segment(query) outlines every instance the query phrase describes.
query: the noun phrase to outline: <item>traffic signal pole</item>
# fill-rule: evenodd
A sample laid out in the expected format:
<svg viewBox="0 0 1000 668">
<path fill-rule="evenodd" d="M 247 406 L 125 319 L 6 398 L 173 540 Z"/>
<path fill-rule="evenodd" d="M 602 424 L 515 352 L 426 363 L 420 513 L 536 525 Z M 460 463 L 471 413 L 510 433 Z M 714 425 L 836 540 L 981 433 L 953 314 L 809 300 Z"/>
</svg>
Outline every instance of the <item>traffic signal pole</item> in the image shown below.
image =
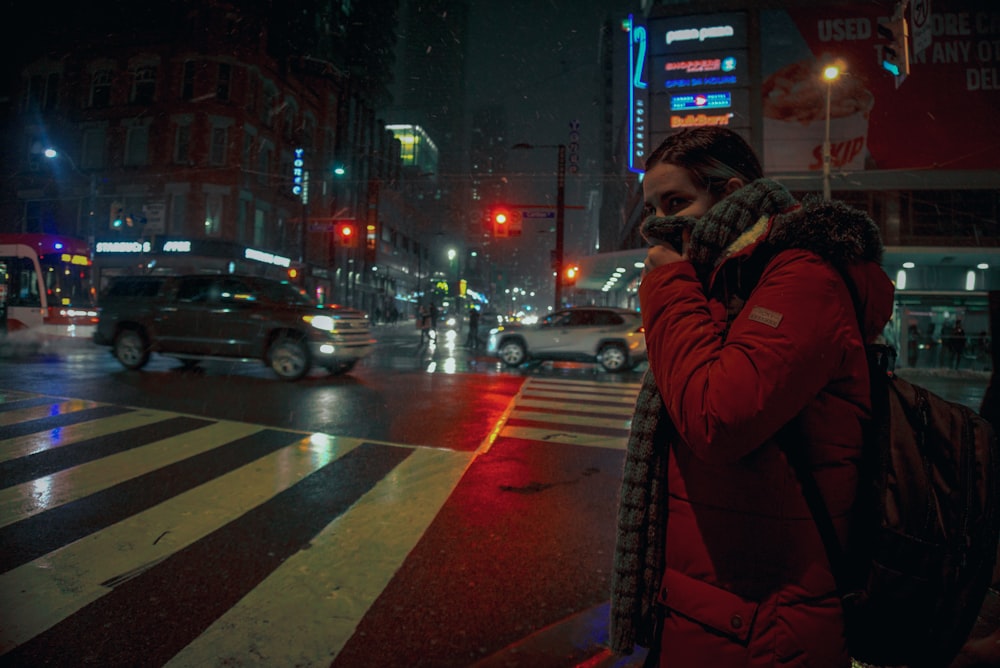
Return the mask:
<svg viewBox="0 0 1000 668">
<path fill-rule="evenodd" d="M 555 310 L 562 308 L 564 238 L 565 216 L 566 205 L 565 197 L 566 144 L 552 145 L 534 145 L 527 143 L 518 143 L 512 146 L 513 149 L 558 148 L 556 211 L 556 240 L 552 263 L 555 274 L 554 297 Z"/>
<path fill-rule="evenodd" d="M 563 268 L 565 213 L 565 180 L 566 158 L 566 148 L 565 144 L 558 144 L 558 151 L 556 217 L 555 270 L 555 293 L 554 304 L 555 310 L 559 310 L 562 306 Z"/>
</svg>

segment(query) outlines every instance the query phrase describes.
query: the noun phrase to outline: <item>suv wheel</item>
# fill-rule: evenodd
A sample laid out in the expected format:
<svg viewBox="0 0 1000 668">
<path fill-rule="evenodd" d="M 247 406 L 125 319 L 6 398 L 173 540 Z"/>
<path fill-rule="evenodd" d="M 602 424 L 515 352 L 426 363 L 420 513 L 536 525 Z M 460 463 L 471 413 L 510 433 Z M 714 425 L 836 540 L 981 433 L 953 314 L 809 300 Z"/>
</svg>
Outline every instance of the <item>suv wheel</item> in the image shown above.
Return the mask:
<svg viewBox="0 0 1000 668">
<path fill-rule="evenodd" d="M 525 347 L 522 341 L 515 339 L 508 339 L 502 343 L 498 350 L 498 356 L 507 366 L 518 366 L 524 362 L 527 356 Z"/>
<path fill-rule="evenodd" d="M 113 347 L 114 357 L 126 368 L 132 370 L 141 369 L 149 360 L 149 350 L 145 339 L 141 332 L 133 329 L 123 329 L 116 336 Z"/>
<path fill-rule="evenodd" d="M 276 339 L 270 348 L 268 356 L 270 365 L 273 371 L 283 380 L 292 381 L 302 378 L 309 371 L 310 365 L 309 351 L 306 345 L 302 340 L 286 336 L 281 336 Z"/>
<path fill-rule="evenodd" d="M 624 370 L 628 368 L 628 356 L 624 348 L 618 344 L 605 344 L 598 353 L 598 359 L 601 366 L 607 371 L 612 373 Z"/>
</svg>

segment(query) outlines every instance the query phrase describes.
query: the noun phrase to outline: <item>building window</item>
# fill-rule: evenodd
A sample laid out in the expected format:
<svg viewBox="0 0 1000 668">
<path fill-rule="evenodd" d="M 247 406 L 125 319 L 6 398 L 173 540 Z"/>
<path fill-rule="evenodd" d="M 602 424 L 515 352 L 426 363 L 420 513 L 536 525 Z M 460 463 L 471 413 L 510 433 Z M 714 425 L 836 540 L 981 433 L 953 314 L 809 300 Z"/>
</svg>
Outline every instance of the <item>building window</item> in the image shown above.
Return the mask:
<svg viewBox="0 0 1000 668">
<path fill-rule="evenodd" d="M 261 146 L 258 153 L 258 180 L 260 184 L 265 185 L 268 183 L 268 175 L 270 174 L 271 168 L 272 153 L 273 149 L 269 146 Z"/>
<path fill-rule="evenodd" d="M 256 114 L 257 108 L 257 101 L 259 92 L 260 80 L 254 72 L 248 70 L 247 75 L 247 91 L 245 103 L 245 111 L 252 116 Z"/>
<path fill-rule="evenodd" d="M 83 141 L 81 159 L 81 168 L 86 169 L 97 169 L 105 167 L 107 138 L 105 128 L 89 128 L 84 130 L 83 135 Z"/>
<path fill-rule="evenodd" d="M 195 65 L 194 61 L 186 61 L 184 64 L 181 88 L 181 99 L 189 101 L 194 98 L 195 78 Z"/>
<path fill-rule="evenodd" d="M 221 101 L 228 101 L 230 97 L 230 90 L 232 71 L 231 65 L 221 62 L 218 66 L 218 76 L 216 88 L 216 98 Z"/>
<path fill-rule="evenodd" d="M 150 65 L 136 67 L 133 71 L 133 83 L 130 100 L 133 104 L 150 104 L 154 102 L 155 98 L 156 77 L 157 67 Z"/>
<path fill-rule="evenodd" d="M 190 164 L 190 148 L 192 129 L 190 124 L 182 124 L 177 126 L 174 150 L 174 162 L 178 164 Z"/>
<path fill-rule="evenodd" d="M 251 182 L 254 169 L 253 155 L 255 135 L 246 129 L 244 129 L 242 150 L 241 152 L 240 169 L 242 173 L 242 184 L 247 187 Z"/>
<path fill-rule="evenodd" d="M 285 106 L 283 122 L 283 128 L 284 136 L 287 141 L 292 141 L 294 137 L 295 123 L 295 116 L 296 110 L 290 103 L 286 101 Z"/>
<path fill-rule="evenodd" d="M 215 237 L 221 235 L 221 223 L 223 204 L 223 197 L 221 193 L 206 193 L 206 210 L 204 224 L 204 234 L 208 237 Z"/>
<path fill-rule="evenodd" d="M 44 78 L 40 75 L 31 75 L 28 80 L 25 103 L 26 109 L 30 111 L 36 111 L 40 109 L 43 103 L 44 97 Z"/>
<path fill-rule="evenodd" d="M 266 216 L 264 210 L 257 208 L 254 213 L 253 246 L 265 246 L 267 242 L 266 239 Z"/>
<path fill-rule="evenodd" d="M 91 81 L 90 98 L 90 106 L 94 108 L 104 108 L 110 106 L 112 81 L 112 70 L 108 69 L 103 69 L 93 73 Z"/>
<path fill-rule="evenodd" d="M 45 96 L 43 106 L 45 110 L 49 111 L 53 110 L 57 107 L 58 101 L 59 74 L 54 72 L 48 74 L 46 79 Z"/>
<path fill-rule="evenodd" d="M 261 111 L 261 119 L 265 126 L 269 128 L 273 127 L 275 114 L 278 112 L 278 96 L 277 91 L 273 85 L 269 84 L 265 84 L 264 88 L 263 107 Z"/>
<path fill-rule="evenodd" d="M 249 223 L 248 216 L 250 215 L 252 204 L 250 200 L 240 199 L 237 211 L 237 242 L 245 244 L 249 239 Z"/>
<path fill-rule="evenodd" d="M 185 194 L 176 193 L 171 195 L 170 229 L 168 231 L 175 234 L 186 234 L 186 207 L 187 199 Z"/>
<path fill-rule="evenodd" d="M 60 74 L 60 67 L 59 63 L 46 62 L 35 65 L 33 71 L 25 73 L 23 91 L 24 95 L 21 101 L 22 107 L 26 111 L 54 110 L 58 104 L 58 94 Z"/>
<path fill-rule="evenodd" d="M 148 126 L 134 126 L 127 129 L 126 140 L 125 166 L 140 166 L 147 165 L 149 160 L 149 130 Z"/>
<path fill-rule="evenodd" d="M 228 137 L 227 128 L 215 126 L 211 131 L 211 141 L 209 159 L 210 165 L 220 166 L 226 164 Z"/>
<path fill-rule="evenodd" d="M 300 138 L 301 140 L 301 146 L 307 150 L 311 150 L 314 146 L 316 131 L 316 119 L 309 115 L 306 115 L 303 120 L 303 130 Z"/>
<path fill-rule="evenodd" d="M 249 170 L 252 166 L 252 161 L 254 137 L 251 133 L 245 131 L 243 138 L 243 143 L 241 159 L 241 167 L 245 170 Z"/>
</svg>

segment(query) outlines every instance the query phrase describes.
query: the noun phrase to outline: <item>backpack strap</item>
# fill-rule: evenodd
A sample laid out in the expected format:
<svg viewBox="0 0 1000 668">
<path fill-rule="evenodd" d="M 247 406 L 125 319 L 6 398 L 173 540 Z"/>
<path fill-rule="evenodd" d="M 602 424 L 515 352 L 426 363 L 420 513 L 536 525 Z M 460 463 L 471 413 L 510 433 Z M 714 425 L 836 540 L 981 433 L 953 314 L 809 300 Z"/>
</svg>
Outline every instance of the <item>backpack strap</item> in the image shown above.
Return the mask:
<svg viewBox="0 0 1000 668">
<path fill-rule="evenodd" d="M 779 431 L 776 438 L 794 470 L 824 545 L 842 604 L 846 604 L 859 593 L 849 582 L 849 566 L 844 548 L 841 544 L 826 502 L 802 448 L 795 445 L 804 442 L 804 435 L 797 421 L 793 420 Z M 869 373 L 870 398 L 873 418 L 863 429 L 863 449 L 877 438 L 880 426 L 875 418 L 885 407 L 885 399 L 887 376 L 892 368 L 895 352 L 891 346 L 865 343 L 861 299 L 856 285 L 842 269 L 838 267 L 842 278 L 852 298 L 860 336 L 865 347 Z"/>
<path fill-rule="evenodd" d="M 852 590 L 846 579 L 848 571 L 845 553 L 838 536 L 827 505 L 815 477 L 810 469 L 803 448 L 795 445 L 803 442 L 801 429 L 794 419 L 778 433 L 777 439 L 794 471 L 802 489 L 804 496 L 818 530 L 830 563 L 839 596 L 843 603 Z"/>
</svg>

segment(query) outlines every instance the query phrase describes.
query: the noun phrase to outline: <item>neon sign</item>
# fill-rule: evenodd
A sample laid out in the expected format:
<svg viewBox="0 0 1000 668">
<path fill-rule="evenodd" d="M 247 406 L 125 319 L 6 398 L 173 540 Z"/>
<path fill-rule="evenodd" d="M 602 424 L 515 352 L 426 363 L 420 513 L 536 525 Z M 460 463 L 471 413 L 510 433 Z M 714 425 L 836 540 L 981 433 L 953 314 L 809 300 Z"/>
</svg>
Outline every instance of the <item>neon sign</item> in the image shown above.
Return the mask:
<svg viewBox="0 0 1000 668">
<path fill-rule="evenodd" d="M 686 95 L 671 96 L 670 111 L 684 111 L 696 109 L 720 109 L 732 107 L 731 93 L 727 92 L 716 92 L 712 93 L 701 93 Z"/>
<path fill-rule="evenodd" d="M 731 37 L 735 36 L 735 31 L 732 25 L 726 25 L 724 26 L 714 26 L 697 29 L 693 28 L 668 31 L 665 37 L 667 46 L 676 42 L 698 40 L 696 41 L 703 42 L 709 39 Z"/>
<path fill-rule="evenodd" d="M 641 166 L 646 152 L 647 126 L 647 104 L 648 84 L 643 78 L 647 53 L 647 32 L 645 26 L 635 26 L 633 16 L 629 15 L 627 25 L 630 36 L 629 63 L 629 128 L 628 137 L 629 147 L 628 166 L 631 171 L 639 173 L 643 171 Z"/>
<path fill-rule="evenodd" d="M 147 241 L 118 241 L 114 242 L 98 242 L 95 246 L 95 253 L 147 253 L 151 251 L 151 244 Z"/>
<path fill-rule="evenodd" d="M 701 114 L 689 114 L 685 116 L 670 116 L 670 128 L 683 128 L 709 126 L 728 126 L 733 115 L 732 114 L 718 115 Z"/>
<path fill-rule="evenodd" d="M 292 191 L 294 195 L 299 196 L 303 195 L 304 171 L 304 149 L 300 148 L 296 148 L 294 152 L 293 171 L 293 184 Z"/>
<path fill-rule="evenodd" d="M 663 87 L 668 90 L 709 86 L 734 86 L 739 83 L 735 72 L 737 67 L 737 57 L 733 55 L 663 62 L 662 71 L 669 75 L 678 73 L 700 75 L 696 76 L 667 78 L 663 83 Z"/>
<path fill-rule="evenodd" d="M 688 60 L 672 62 L 667 62 L 664 67 L 667 72 L 680 71 L 687 73 L 711 72 L 720 71 L 722 68 L 722 58 L 708 58 L 710 59 Z"/>
<path fill-rule="evenodd" d="M 191 252 L 191 241 L 167 241 L 163 243 L 162 251 L 166 253 L 170 252 L 187 253 Z"/>
<path fill-rule="evenodd" d="M 246 248 L 244 252 L 245 258 L 269 264 L 285 267 L 290 267 L 291 259 L 271 253 L 250 248 Z"/>
</svg>

